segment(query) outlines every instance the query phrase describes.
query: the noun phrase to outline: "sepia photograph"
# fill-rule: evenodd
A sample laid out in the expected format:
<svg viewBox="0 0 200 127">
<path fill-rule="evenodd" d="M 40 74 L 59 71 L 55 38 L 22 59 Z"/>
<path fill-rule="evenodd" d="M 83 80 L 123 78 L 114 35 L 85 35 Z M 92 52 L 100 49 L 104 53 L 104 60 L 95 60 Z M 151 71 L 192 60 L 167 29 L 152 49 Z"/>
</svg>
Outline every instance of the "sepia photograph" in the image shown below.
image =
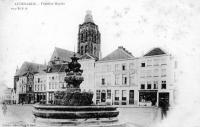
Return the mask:
<svg viewBox="0 0 200 127">
<path fill-rule="evenodd" d="M 159 0 L 0 0 L 0 127 L 200 127 L 200 11 L 200 1 L 196 0 L 167 0 L 163 1 Z"/>
</svg>

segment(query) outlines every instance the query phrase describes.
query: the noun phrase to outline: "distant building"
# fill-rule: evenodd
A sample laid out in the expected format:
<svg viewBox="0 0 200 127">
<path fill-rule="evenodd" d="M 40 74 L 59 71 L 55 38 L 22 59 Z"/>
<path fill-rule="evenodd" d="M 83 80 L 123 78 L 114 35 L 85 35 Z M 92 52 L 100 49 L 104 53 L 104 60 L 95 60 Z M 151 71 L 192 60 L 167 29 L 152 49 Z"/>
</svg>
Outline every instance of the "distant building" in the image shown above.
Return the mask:
<svg viewBox="0 0 200 127">
<path fill-rule="evenodd" d="M 16 96 L 17 94 L 16 101 L 18 103 L 25 103 L 29 104 L 30 103 L 34 103 L 34 96 L 35 98 L 34 91 L 34 74 L 39 72 L 41 70 L 45 69 L 46 67 L 47 66 L 35 63 L 28 62 L 24 62 L 21 67 L 18 71 L 14 78 L 14 82 L 16 86 L 14 88 L 16 87 Z"/>
<path fill-rule="evenodd" d="M 40 102 L 42 99 L 45 100 L 46 100 L 46 96 L 47 82 L 47 74 L 44 70 L 40 70 L 39 72 L 34 75 L 34 103 Z"/>
<path fill-rule="evenodd" d="M 12 104 L 13 103 L 12 96 L 12 88 L 9 88 L 5 85 L 1 85 L 0 96 L 0 103 Z"/>
</svg>

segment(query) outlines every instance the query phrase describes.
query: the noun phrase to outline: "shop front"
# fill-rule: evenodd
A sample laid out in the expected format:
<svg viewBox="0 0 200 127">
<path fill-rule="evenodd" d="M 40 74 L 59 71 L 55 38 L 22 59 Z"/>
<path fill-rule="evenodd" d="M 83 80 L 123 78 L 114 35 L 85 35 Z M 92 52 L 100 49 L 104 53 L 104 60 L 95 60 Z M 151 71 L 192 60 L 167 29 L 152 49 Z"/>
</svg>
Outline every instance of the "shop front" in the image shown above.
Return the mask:
<svg viewBox="0 0 200 127">
<path fill-rule="evenodd" d="M 46 93 L 44 92 L 39 92 L 35 93 L 35 103 L 41 102 L 42 101 L 46 101 Z"/>
<path fill-rule="evenodd" d="M 139 90 L 139 105 L 142 106 L 156 106 L 157 102 L 157 95 L 158 91 L 156 90 Z"/>
</svg>

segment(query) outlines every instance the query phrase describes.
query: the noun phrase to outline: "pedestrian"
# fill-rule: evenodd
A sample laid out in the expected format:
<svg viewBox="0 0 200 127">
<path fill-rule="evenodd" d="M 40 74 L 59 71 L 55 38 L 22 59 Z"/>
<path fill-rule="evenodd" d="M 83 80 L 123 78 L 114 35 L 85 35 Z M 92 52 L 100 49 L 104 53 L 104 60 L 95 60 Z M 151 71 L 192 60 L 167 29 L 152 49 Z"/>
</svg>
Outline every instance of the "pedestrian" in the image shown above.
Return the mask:
<svg viewBox="0 0 200 127">
<path fill-rule="evenodd" d="M 6 115 L 7 109 L 6 103 L 4 101 L 2 107 L 3 115 Z"/>
<path fill-rule="evenodd" d="M 167 116 L 167 112 L 169 109 L 169 105 L 167 101 L 161 98 L 160 102 L 161 114 L 162 119 L 165 119 L 163 118 Z"/>
</svg>

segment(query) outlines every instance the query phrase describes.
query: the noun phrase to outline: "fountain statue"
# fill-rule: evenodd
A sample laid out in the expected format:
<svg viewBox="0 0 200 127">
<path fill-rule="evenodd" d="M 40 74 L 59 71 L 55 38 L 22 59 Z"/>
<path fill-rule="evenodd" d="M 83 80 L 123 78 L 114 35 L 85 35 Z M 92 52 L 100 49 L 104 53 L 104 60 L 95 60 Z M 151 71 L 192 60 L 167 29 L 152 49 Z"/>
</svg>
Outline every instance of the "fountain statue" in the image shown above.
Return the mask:
<svg viewBox="0 0 200 127">
<path fill-rule="evenodd" d="M 80 85 L 84 79 L 83 80 L 82 74 L 83 70 L 79 69 L 81 68 L 80 62 L 79 64 L 78 61 L 79 58 L 75 56 L 75 53 L 73 57 L 71 57 L 72 61 L 68 64 L 68 68 L 66 69 L 65 70 L 66 74 L 65 81 L 67 83 L 67 87 L 65 91 L 60 91 L 55 93 L 55 103 L 53 104 L 36 104 L 34 105 L 33 114 L 35 118 L 36 125 L 40 125 L 41 127 L 41 124 L 49 126 L 53 125 L 54 126 L 60 126 L 58 125 L 65 126 L 107 126 L 109 127 L 114 126 L 119 127 L 124 126 L 118 122 L 117 116 L 119 115 L 119 111 L 117 111 L 117 107 L 104 105 L 94 105 L 92 101 L 93 96 L 93 92 L 82 92 L 80 88 Z"/>
</svg>

